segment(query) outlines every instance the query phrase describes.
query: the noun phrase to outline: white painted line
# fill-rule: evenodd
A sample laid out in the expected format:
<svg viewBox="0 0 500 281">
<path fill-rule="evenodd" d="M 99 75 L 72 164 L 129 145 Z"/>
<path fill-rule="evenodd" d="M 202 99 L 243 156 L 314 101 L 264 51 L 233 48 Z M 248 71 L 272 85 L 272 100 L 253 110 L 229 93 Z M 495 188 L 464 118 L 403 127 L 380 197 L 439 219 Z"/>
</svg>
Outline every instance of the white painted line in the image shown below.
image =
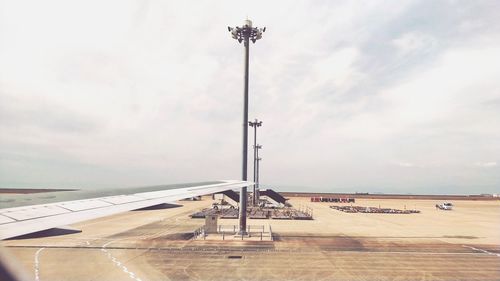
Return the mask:
<svg viewBox="0 0 500 281">
<path fill-rule="evenodd" d="M 35 254 L 35 259 L 34 257 L 35 265 L 34 263 L 35 279 L 36 281 L 40 281 L 39 272 L 40 274 L 40 268 L 39 264 L 40 264 L 39 256 L 40 252 L 44 250 L 45 248 L 41 247 Z"/>
<path fill-rule="evenodd" d="M 496 255 L 494 256 L 500 257 L 500 254 L 493 253 L 486 250 L 473 247 L 472 246 L 462 245 L 463 247 L 472 249 L 473 250 L 478 251 L 491 255 Z"/>
<path fill-rule="evenodd" d="M 116 241 L 117 240 L 113 240 L 106 243 L 101 247 L 101 251 L 107 254 L 108 259 L 109 259 L 126 274 L 133 280 L 137 281 L 141 281 L 143 280 L 137 277 L 136 276 L 134 272 L 129 271 L 127 267 L 119 261 L 118 262 L 117 258 L 112 255 L 111 252 L 106 249 L 107 246 L 112 243 Z"/>
</svg>

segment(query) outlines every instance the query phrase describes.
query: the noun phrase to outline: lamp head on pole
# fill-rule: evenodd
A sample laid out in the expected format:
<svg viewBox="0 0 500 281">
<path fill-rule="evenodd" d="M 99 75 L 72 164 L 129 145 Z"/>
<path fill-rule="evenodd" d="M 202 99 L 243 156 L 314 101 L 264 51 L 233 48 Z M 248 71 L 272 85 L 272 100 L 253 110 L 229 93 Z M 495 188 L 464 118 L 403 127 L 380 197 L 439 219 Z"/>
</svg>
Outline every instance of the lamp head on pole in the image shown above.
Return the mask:
<svg viewBox="0 0 500 281">
<path fill-rule="evenodd" d="M 236 40 L 240 43 L 245 40 L 249 40 L 253 42 L 254 43 L 258 40 L 262 38 L 263 31 L 264 33 L 266 29 L 266 27 L 262 28 L 252 27 L 252 21 L 248 19 L 246 19 L 241 27 L 228 27 L 228 31 L 231 33 L 232 38 Z"/>
<path fill-rule="evenodd" d="M 248 122 L 250 127 L 258 127 L 262 126 L 262 121 L 258 121 L 258 119 L 254 119 L 256 120 L 254 122 L 250 121 Z"/>
</svg>

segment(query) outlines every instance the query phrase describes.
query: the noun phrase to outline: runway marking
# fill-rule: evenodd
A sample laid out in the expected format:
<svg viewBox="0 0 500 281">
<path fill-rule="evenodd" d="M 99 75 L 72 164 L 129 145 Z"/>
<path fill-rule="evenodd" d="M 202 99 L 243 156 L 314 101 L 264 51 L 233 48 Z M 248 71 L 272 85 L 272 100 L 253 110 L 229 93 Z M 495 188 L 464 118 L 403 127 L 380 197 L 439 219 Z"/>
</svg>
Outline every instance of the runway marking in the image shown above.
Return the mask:
<svg viewBox="0 0 500 281">
<path fill-rule="evenodd" d="M 242 248 L 238 247 L 232 248 L 206 247 L 127 247 L 122 247 L 111 247 L 111 249 L 118 250 L 135 250 L 158 251 L 163 251 L 173 253 L 181 253 L 185 252 L 189 253 L 198 252 L 251 252 L 288 253 L 306 253 L 317 252 L 319 249 L 298 249 L 254 248 Z M 328 253 L 347 253 L 370 254 L 407 254 L 430 255 L 480 255 L 484 253 L 490 253 L 490 255 L 500 256 L 500 254 L 494 253 L 468 246 L 462 245 L 464 247 L 468 247 L 476 252 L 465 252 L 459 251 L 437 252 L 415 251 L 397 251 L 383 250 L 385 251 L 355 250 L 329 249 L 320 249 L 320 251 Z M 109 251 L 100 247 L 92 246 L 88 247 L 80 246 L 49 246 L 45 245 L 43 249 L 70 249 L 93 250 L 100 250 L 105 253 L 109 253 Z M 8 248 L 37 248 L 40 246 L 5 246 Z M 107 245 L 117 240 L 113 240 L 105 244 L 107 249 Z M 476 251 L 484 252 L 480 253 Z"/>
<path fill-rule="evenodd" d="M 101 251 L 107 254 L 108 259 L 109 259 L 126 274 L 132 279 L 138 281 L 142 281 L 142 279 L 141 279 L 135 275 L 136 274 L 128 270 L 128 268 L 122 264 L 119 260 L 110 253 L 106 248 L 108 245 L 116 241 L 117 240 L 113 240 L 106 243 L 101 247 Z"/>
<path fill-rule="evenodd" d="M 487 251 L 487 250 L 476 248 L 471 246 L 463 245 L 462 245 L 463 247 L 468 248 L 473 250 L 482 252 L 490 255 L 494 255 L 498 257 L 500 257 L 500 254 L 495 253 Z"/>
<path fill-rule="evenodd" d="M 39 264 L 40 264 L 39 260 L 39 256 L 40 252 L 44 250 L 46 248 L 42 247 L 35 253 L 35 257 L 34 262 L 35 260 L 34 268 L 35 276 L 35 280 L 38 281 L 40 280 L 39 274 L 40 272 Z"/>
</svg>

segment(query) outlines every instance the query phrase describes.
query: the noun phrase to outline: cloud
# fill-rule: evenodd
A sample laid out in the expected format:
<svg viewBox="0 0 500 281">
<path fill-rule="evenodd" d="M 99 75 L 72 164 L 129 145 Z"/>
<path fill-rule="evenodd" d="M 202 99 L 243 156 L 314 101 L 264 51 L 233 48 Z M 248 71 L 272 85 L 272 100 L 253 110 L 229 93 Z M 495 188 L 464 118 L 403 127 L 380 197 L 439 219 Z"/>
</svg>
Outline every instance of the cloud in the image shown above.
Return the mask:
<svg viewBox="0 0 500 281">
<path fill-rule="evenodd" d="M 32 2 L 29 9 L 21 2 L 0 2 L 0 121 L 0 185 L 85 184 L 130 185 L 240 177 L 242 86 L 242 46 L 229 37 L 226 27 L 237 25 L 248 15 L 257 26 L 268 26 L 263 39 L 251 45 L 250 86 L 250 118 L 261 118 L 265 124 L 259 130 L 259 141 L 264 145 L 261 180 L 274 186 L 307 185 L 319 190 L 352 189 L 418 191 L 430 186 L 462 188 L 467 191 L 480 186 L 486 192 L 499 186 L 500 177 L 488 169 L 480 170 L 465 164 L 500 154 L 499 128 L 500 22 L 495 12 L 499 8 L 497 3 L 458 1 L 453 2 L 387 1 L 354 2 L 264 1 L 234 3 L 206 1 L 177 3 L 160 1 L 88 1 L 76 4 L 63 1 Z"/>
<path fill-rule="evenodd" d="M 416 166 L 412 163 L 406 162 L 397 162 L 399 163 L 394 163 L 398 166 L 408 168 Z"/>
<path fill-rule="evenodd" d="M 392 43 L 398 48 L 398 53 L 402 56 L 408 55 L 412 53 L 419 52 L 428 52 L 436 45 L 436 40 L 432 37 L 426 34 L 418 32 L 408 32 L 397 38 L 392 40 Z"/>
<path fill-rule="evenodd" d="M 497 162 L 478 162 L 473 165 L 484 168 L 489 168 L 497 166 Z"/>
</svg>

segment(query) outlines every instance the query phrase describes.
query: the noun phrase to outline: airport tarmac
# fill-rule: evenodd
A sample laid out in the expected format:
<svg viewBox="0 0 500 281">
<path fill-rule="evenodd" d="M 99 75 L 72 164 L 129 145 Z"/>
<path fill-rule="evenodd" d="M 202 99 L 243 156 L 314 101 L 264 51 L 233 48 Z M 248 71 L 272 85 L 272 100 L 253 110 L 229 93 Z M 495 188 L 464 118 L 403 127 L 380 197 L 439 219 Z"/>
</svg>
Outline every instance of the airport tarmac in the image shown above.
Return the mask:
<svg viewBox="0 0 500 281">
<path fill-rule="evenodd" d="M 211 200 L 205 196 L 202 201 L 181 201 L 182 207 L 174 208 L 134 211 L 72 225 L 83 232 L 56 236 L 8 240 L 0 242 L 26 269 L 36 280 L 264 280 L 500 280 L 500 201 L 454 201 L 455 206 L 453 211 L 436 210 L 434 205 L 441 201 L 431 200 L 378 199 L 358 199 L 354 205 L 422 210 L 420 214 L 376 214 L 346 213 L 329 208 L 333 203 L 311 203 L 308 198 L 291 198 L 291 203 L 296 207 L 306 205 L 314 209 L 314 221 L 278 220 L 248 220 L 249 225 L 272 225 L 275 241 L 207 241 L 190 239 L 192 232 L 204 223 L 204 219 L 190 219 L 190 214 L 211 204 Z M 237 225 L 237 219 L 219 220 L 224 225 Z"/>
</svg>

